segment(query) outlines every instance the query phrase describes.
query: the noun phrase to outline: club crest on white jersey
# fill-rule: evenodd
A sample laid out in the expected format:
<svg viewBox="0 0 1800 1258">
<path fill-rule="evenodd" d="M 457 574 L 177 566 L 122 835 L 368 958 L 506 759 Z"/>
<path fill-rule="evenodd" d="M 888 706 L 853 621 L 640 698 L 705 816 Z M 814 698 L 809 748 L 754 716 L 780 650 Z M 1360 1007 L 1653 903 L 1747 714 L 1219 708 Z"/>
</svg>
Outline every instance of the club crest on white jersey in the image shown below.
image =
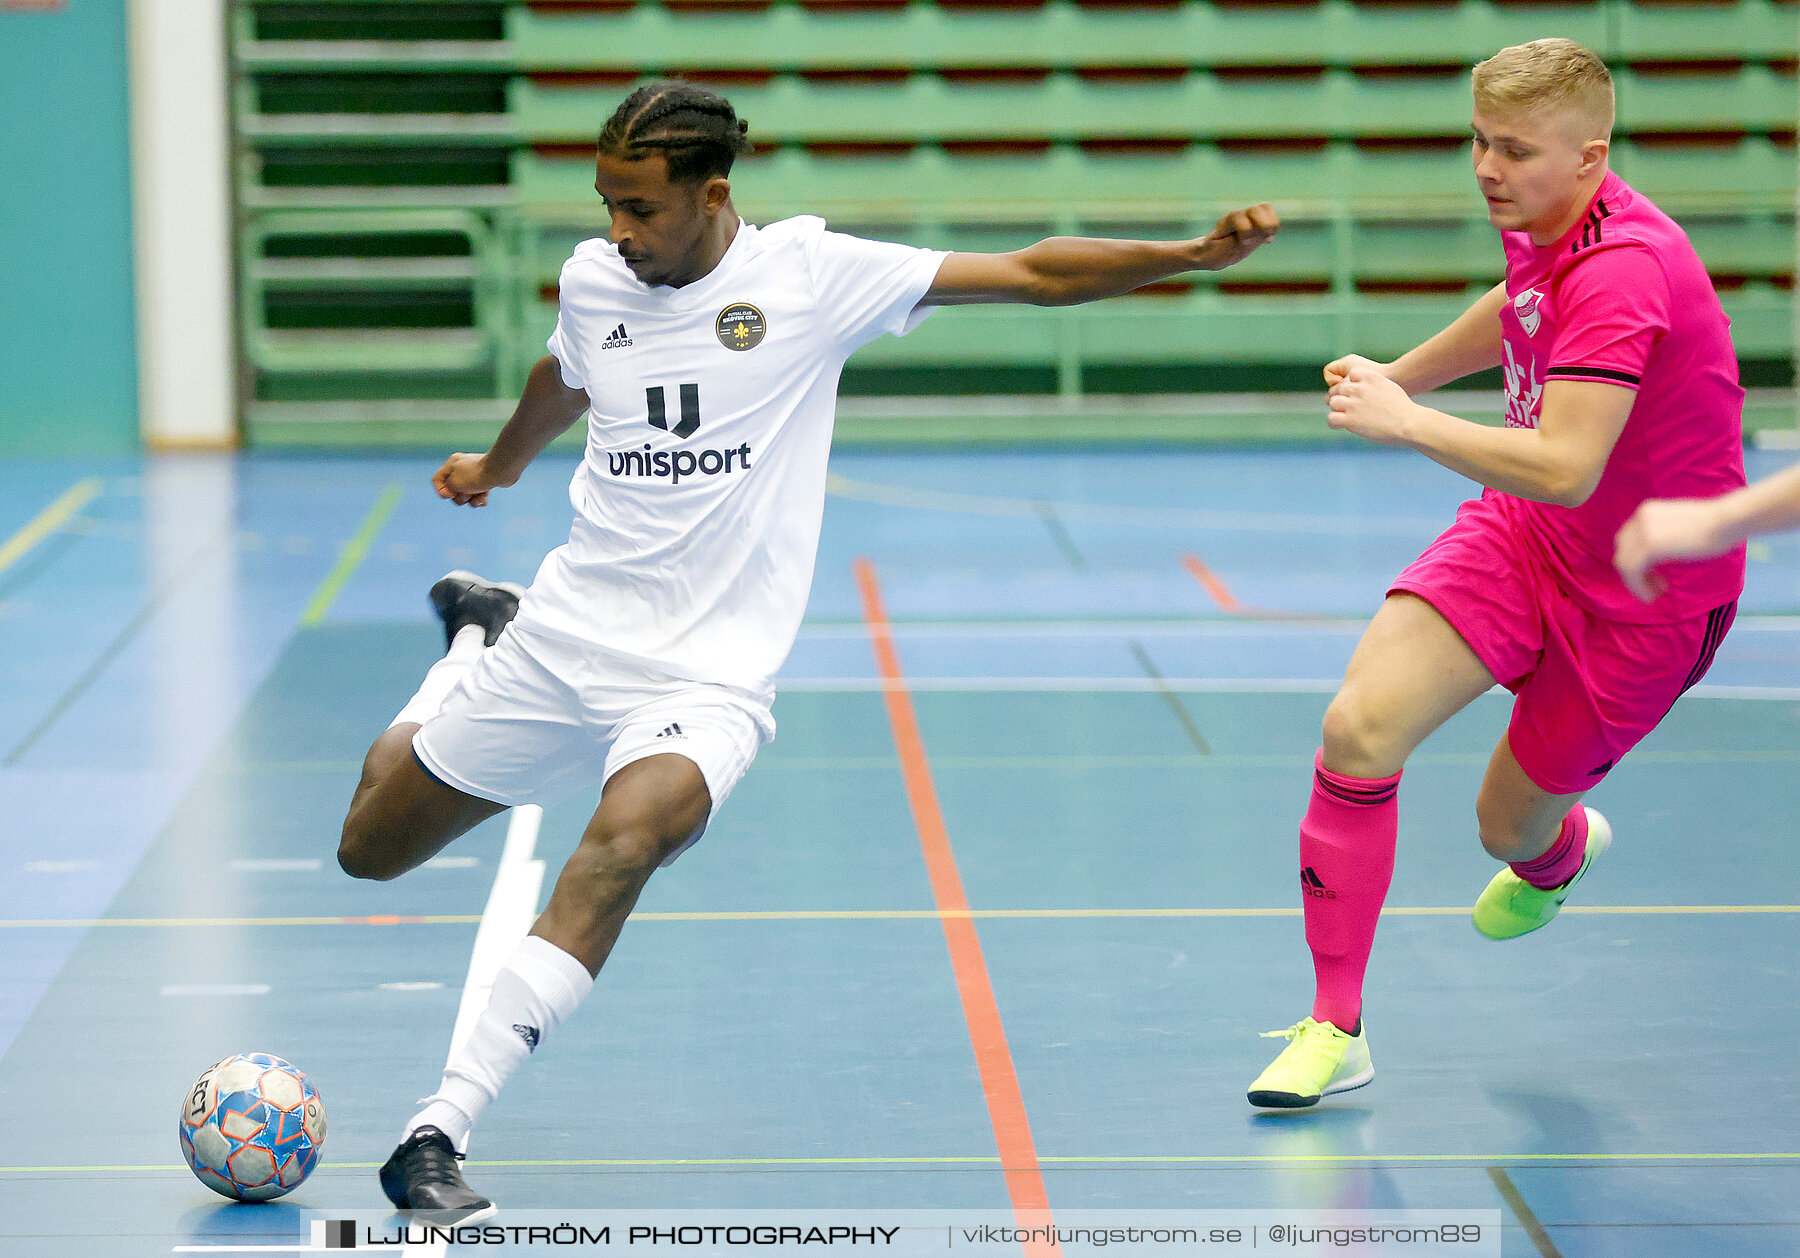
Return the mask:
<svg viewBox="0 0 1800 1258">
<path fill-rule="evenodd" d="M 721 344 L 734 351 L 749 351 L 762 342 L 767 332 L 766 319 L 758 308 L 748 303 L 734 302 L 720 312 L 715 322 L 715 332 Z"/>
</svg>

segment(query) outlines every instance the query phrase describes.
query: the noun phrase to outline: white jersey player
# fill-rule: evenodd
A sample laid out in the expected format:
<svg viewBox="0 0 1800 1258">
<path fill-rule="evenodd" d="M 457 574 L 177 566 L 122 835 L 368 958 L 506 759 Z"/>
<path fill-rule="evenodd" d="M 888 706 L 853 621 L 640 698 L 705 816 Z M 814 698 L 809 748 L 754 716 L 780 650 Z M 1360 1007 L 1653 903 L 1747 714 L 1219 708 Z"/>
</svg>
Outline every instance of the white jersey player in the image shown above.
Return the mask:
<svg viewBox="0 0 1800 1258">
<path fill-rule="evenodd" d="M 723 98 L 682 80 L 657 80 L 622 102 L 599 136 L 596 187 L 612 216 L 609 239 L 584 242 L 562 270 L 560 322 L 511 419 L 485 454 L 453 454 L 433 478 L 441 497 L 479 507 L 492 489 L 510 486 L 552 439 L 589 413 L 587 452 L 570 488 L 575 515 L 568 543 L 549 554 L 528 591 L 456 572 L 432 587 L 450 649 L 369 754 L 344 826 L 338 861 L 352 876 L 388 880 L 416 867 L 469 828 L 511 805 L 552 802 L 601 782 L 600 803 L 534 928 L 496 978 L 489 1003 L 380 1175 L 390 1200 L 440 1221 L 474 1222 L 495 1208 L 463 1183 L 456 1162 L 473 1122 L 520 1063 L 585 996 L 650 874 L 695 841 L 774 729 L 771 686 L 800 625 L 818 545 L 838 376 L 851 352 L 883 333 L 905 334 L 936 305 L 990 301 L 1066 305 L 1118 295 L 1184 271 L 1227 267 L 1269 240 L 1279 224 L 1267 204 L 1228 214 L 1206 238 L 1171 243 L 1055 238 L 1007 255 L 941 253 L 835 234 L 809 216 L 758 227 L 740 221 L 729 199 L 732 158 L 749 150 L 745 125 Z"/>
</svg>

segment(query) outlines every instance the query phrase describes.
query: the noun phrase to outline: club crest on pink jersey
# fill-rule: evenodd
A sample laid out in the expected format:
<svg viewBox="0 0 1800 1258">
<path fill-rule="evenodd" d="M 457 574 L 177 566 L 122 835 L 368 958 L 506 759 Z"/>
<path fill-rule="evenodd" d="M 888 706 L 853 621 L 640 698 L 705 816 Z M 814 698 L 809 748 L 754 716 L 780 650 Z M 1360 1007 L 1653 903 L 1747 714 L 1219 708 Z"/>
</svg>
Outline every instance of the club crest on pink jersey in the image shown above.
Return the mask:
<svg viewBox="0 0 1800 1258">
<path fill-rule="evenodd" d="M 1541 325 L 1541 315 L 1539 303 L 1543 295 L 1538 289 L 1527 289 L 1514 298 L 1513 307 L 1522 328 L 1527 336 L 1535 336 Z"/>
</svg>

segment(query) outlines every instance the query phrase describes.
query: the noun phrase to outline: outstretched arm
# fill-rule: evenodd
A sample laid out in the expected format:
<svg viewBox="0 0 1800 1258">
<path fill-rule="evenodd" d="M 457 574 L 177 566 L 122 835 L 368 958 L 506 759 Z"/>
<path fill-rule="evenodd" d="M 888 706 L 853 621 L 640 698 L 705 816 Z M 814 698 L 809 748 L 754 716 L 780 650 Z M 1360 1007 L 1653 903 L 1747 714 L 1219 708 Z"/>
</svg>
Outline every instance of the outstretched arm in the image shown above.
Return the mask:
<svg viewBox="0 0 1800 1258">
<path fill-rule="evenodd" d="M 1241 260 L 1274 236 L 1280 225 L 1275 211 L 1265 203 L 1222 216 L 1214 230 L 1201 239 L 1173 242 L 1131 241 L 1056 236 L 1014 252 L 1002 254 L 952 253 L 945 259 L 921 305 L 1020 303 L 1047 306 L 1068 306 L 1120 295 L 1189 270 L 1219 270 Z"/>
<path fill-rule="evenodd" d="M 489 489 L 514 485 L 527 466 L 559 435 L 568 429 L 590 405 L 587 393 L 564 384 L 557 359 L 546 354 L 533 368 L 514 413 L 485 454 L 453 453 L 432 478 L 439 496 L 460 505 L 485 506 Z"/>
<path fill-rule="evenodd" d="M 1626 585 L 1643 601 L 1654 601 L 1665 584 L 1651 569 L 1664 561 L 1707 558 L 1722 554 L 1754 536 L 1800 527 L 1800 464 L 1746 487 L 1713 499 L 1654 500 L 1643 503 L 1621 529 L 1616 541 L 1615 562 Z"/>
</svg>

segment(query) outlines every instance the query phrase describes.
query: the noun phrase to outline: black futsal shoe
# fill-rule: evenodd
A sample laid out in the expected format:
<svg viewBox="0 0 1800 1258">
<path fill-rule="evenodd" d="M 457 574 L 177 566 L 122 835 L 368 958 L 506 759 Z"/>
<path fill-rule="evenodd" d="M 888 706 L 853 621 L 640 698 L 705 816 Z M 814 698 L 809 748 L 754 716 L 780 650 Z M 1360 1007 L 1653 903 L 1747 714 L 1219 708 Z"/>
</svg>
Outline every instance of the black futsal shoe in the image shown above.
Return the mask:
<svg viewBox="0 0 1800 1258">
<path fill-rule="evenodd" d="M 382 1189 L 396 1208 L 414 1211 L 421 1222 L 448 1226 L 472 1224 L 495 1216 L 498 1207 L 466 1186 L 457 1163 L 463 1159 L 446 1134 L 434 1126 L 421 1126 L 399 1145 L 378 1173 Z"/>
<path fill-rule="evenodd" d="M 452 644 L 458 631 L 470 624 L 479 625 L 484 631 L 484 645 L 493 646 L 505 626 L 517 613 L 525 588 L 517 584 L 489 582 L 468 571 L 458 570 L 445 575 L 430 588 L 430 601 L 444 625 L 446 634 L 446 650 Z"/>
</svg>

